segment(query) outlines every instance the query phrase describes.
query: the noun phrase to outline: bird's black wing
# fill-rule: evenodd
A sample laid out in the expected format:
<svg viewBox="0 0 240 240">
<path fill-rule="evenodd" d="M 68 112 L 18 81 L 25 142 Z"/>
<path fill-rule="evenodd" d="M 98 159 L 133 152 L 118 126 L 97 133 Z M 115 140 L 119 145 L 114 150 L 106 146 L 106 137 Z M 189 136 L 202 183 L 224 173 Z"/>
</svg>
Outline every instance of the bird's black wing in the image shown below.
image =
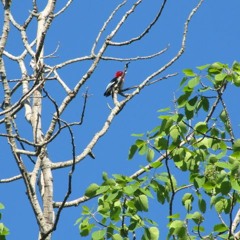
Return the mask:
<svg viewBox="0 0 240 240">
<path fill-rule="evenodd" d="M 113 78 L 107 86 L 105 92 L 104 91 L 104 96 L 108 97 L 109 96 L 112 94 L 113 87 L 114 87 L 116 83 L 117 85 L 117 78 Z"/>
</svg>

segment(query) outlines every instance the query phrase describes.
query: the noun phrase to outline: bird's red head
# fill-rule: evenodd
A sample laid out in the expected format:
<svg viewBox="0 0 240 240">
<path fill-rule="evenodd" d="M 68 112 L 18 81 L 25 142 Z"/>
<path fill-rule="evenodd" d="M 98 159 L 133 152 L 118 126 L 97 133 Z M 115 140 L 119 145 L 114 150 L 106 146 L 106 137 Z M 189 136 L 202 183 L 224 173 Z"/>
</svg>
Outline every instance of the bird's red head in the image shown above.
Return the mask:
<svg viewBox="0 0 240 240">
<path fill-rule="evenodd" d="M 119 77 L 123 75 L 124 73 L 122 71 L 118 71 L 115 73 L 115 77 Z"/>
</svg>

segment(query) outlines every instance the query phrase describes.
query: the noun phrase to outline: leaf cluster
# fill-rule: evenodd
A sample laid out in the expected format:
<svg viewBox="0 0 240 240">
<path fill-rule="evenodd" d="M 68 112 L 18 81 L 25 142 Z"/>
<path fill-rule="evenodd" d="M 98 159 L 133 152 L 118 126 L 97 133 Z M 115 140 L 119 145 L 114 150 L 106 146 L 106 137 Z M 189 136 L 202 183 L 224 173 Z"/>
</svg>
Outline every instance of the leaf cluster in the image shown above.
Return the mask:
<svg viewBox="0 0 240 240">
<path fill-rule="evenodd" d="M 214 239 L 218 238 L 225 239 L 234 239 L 234 235 L 237 230 L 233 228 L 233 217 L 233 213 L 240 201 L 240 139 L 236 138 L 229 111 L 224 98 L 224 94 L 228 86 L 232 88 L 240 86 L 240 63 L 234 62 L 231 67 L 222 63 L 217 62 L 198 67 L 197 72 L 186 68 L 181 83 L 182 92 L 174 102 L 173 110 L 169 108 L 159 110 L 159 125 L 145 134 L 132 134 L 137 138 L 129 150 L 128 159 L 135 160 L 139 157 L 145 156 L 146 165 L 130 177 L 116 174 L 110 179 L 106 173 L 103 174 L 103 182 L 100 186 L 95 183 L 91 184 L 86 191 L 85 195 L 90 198 L 98 197 L 98 206 L 96 210 L 90 210 L 87 206 L 83 207 L 83 216 L 78 221 L 81 236 L 88 236 L 92 233 L 92 239 L 159 239 L 159 230 L 155 221 L 147 217 L 151 207 L 149 199 L 156 199 L 155 203 L 169 209 L 167 230 L 168 229 L 167 239 Z M 219 218 L 214 222 L 209 222 L 205 216 L 209 211 L 216 214 Z"/>
<path fill-rule="evenodd" d="M 9 234 L 9 230 L 1 221 L 0 224 L 0 240 L 5 240 L 7 235 Z M 0 210 L 3 210 L 4 208 L 4 206 L 1 202 L 0 204 Z M 0 221 L 2 218 L 2 213 L 0 213 Z"/>
<path fill-rule="evenodd" d="M 155 222 L 149 219 L 142 217 L 140 213 L 149 211 L 149 204 L 148 199 L 153 197 L 147 183 L 148 179 L 146 177 L 141 179 L 134 179 L 114 173 L 113 178 L 109 178 L 107 174 L 103 172 L 103 182 L 100 186 L 95 183 L 91 184 L 86 190 L 85 195 L 91 198 L 101 195 L 98 199 L 98 206 L 96 211 L 90 209 L 86 206 L 83 206 L 83 216 L 77 220 L 79 227 L 81 236 L 88 236 L 93 229 L 97 230 L 92 233 L 92 239 L 126 239 L 130 235 L 134 236 L 137 229 L 144 228 L 144 232 L 141 239 L 158 239 L 159 235 L 159 232 Z M 102 229 L 98 230 L 100 226 Z"/>
</svg>

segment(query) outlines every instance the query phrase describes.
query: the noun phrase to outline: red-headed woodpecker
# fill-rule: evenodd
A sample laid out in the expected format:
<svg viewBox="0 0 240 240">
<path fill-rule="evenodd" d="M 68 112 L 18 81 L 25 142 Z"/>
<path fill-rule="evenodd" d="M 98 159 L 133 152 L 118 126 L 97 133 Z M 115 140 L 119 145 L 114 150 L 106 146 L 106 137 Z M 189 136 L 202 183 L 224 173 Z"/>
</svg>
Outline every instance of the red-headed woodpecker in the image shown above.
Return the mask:
<svg viewBox="0 0 240 240">
<path fill-rule="evenodd" d="M 104 96 L 108 97 L 108 96 L 112 95 L 113 96 L 114 91 L 117 91 L 117 93 L 121 93 L 122 87 L 123 87 L 124 79 L 124 72 L 120 71 L 117 71 L 115 74 L 115 76 L 108 85 L 107 85 L 105 93 L 104 91 Z"/>
</svg>

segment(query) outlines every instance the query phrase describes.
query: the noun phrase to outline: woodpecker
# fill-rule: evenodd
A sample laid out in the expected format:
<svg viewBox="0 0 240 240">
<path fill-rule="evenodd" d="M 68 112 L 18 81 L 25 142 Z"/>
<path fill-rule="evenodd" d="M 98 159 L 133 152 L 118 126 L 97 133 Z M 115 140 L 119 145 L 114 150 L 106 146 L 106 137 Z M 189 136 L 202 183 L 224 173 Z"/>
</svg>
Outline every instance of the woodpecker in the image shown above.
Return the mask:
<svg viewBox="0 0 240 240">
<path fill-rule="evenodd" d="M 112 97 L 114 92 L 116 89 L 118 93 L 122 93 L 121 92 L 123 86 L 124 80 L 124 72 L 120 71 L 117 71 L 115 74 L 115 76 L 107 86 L 105 92 L 104 91 L 104 96 L 108 97 L 108 96 L 112 95 Z"/>
</svg>

